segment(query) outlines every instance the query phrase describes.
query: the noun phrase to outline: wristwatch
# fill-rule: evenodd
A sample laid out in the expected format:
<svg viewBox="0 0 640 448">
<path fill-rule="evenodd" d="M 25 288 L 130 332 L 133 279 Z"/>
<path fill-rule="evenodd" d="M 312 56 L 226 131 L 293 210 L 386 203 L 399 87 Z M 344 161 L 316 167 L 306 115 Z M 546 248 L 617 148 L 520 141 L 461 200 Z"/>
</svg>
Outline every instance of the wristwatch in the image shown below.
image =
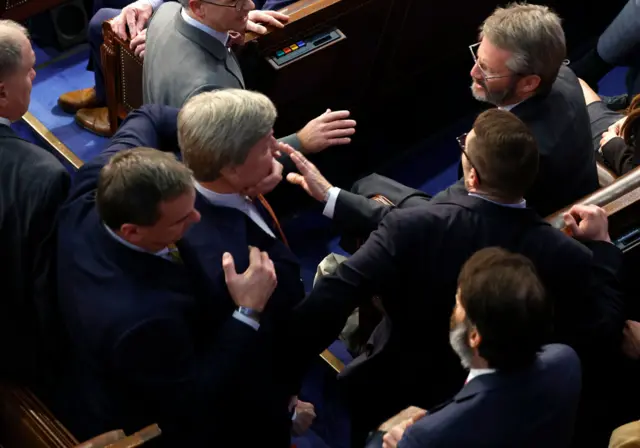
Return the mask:
<svg viewBox="0 0 640 448">
<path fill-rule="evenodd" d="M 237 310 L 239 313 L 253 320 L 258 323 L 260 322 L 260 312 L 254 309 L 246 307 L 240 306 L 239 306 Z"/>
</svg>

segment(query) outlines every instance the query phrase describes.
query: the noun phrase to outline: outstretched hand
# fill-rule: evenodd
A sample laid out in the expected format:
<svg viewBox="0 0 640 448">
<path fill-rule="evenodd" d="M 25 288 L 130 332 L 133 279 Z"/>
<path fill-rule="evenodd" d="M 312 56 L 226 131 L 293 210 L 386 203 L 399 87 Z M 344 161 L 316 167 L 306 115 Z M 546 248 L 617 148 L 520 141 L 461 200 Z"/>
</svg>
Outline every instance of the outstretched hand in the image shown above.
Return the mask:
<svg viewBox="0 0 640 448">
<path fill-rule="evenodd" d="M 308 160 L 303 154 L 295 150 L 290 145 L 282 145 L 281 150 L 289 155 L 300 173 L 289 173 L 287 176 L 287 181 L 293 184 L 298 185 L 304 189 L 309 195 L 319 201 L 325 201 L 332 186 L 320 172 L 313 163 Z"/>
</svg>

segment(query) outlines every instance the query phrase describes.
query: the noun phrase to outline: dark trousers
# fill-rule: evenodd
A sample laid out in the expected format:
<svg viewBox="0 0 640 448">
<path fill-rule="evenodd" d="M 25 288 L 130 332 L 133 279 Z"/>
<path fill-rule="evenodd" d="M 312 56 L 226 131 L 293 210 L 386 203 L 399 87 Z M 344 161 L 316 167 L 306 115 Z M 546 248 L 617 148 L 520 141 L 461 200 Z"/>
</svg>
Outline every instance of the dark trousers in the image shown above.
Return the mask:
<svg viewBox="0 0 640 448">
<path fill-rule="evenodd" d="M 95 72 L 95 86 L 97 98 L 103 103 L 106 103 L 103 71 L 101 63 L 101 46 L 103 42 L 102 27 L 103 22 L 111 19 L 120 14 L 122 8 L 133 2 L 131 0 L 94 0 L 93 10 L 93 14 L 88 27 L 88 39 L 90 46 L 90 55 L 87 69 Z"/>
<path fill-rule="evenodd" d="M 603 133 L 607 131 L 609 127 L 622 118 L 622 114 L 618 112 L 612 111 L 601 101 L 597 101 L 588 105 L 587 108 L 589 114 L 591 131 L 594 150 L 597 151 L 600 146 L 600 142 Z"/>
</svg>

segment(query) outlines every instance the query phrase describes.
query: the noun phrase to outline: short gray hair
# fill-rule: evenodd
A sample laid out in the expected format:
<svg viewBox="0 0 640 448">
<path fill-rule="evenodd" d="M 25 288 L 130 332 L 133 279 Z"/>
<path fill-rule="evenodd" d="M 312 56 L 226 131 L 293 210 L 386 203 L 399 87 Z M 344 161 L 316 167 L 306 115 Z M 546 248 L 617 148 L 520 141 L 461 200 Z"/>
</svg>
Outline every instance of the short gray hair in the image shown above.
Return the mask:
<svg viewBox="0 0 640 448">
<path fill-rule="evenodd" d="M 9 20 L 0 20 L 0 79 L 4 79 L 16 72 L 22 62 L 22 43 L 18 36 L 22 35 L 28 39 L 29 35 L 27 29 L 15 21 Z"/>
<path fill-rule="evenodd" d="M 184 163 L 192 170 L 196 180 L 203 182 L 213 181 L 220 177 L 220 173 L 223 168 L 241 165 L 245 162 L 252 147 L 260 140 L 271 132 L 277 115 L 275 106 L 268 97 L 260 93 L 238 89 L 223 89 L 199 94 L 188 100 L 178 115 L 178 140 Z"/>
<path fill-rule="evenodd" d="M 485 37 L 493 44 L 502 49 L 512 52 L 512 56 L 507 63 L 507 67 L 516 74 L 525 75 L 537 75 L 542 79 L 538 91 L 549 91 L 566 56 L 566 43 L 564 33 L 559 16 L 546 6 L 523 3 L 511 3 L 505 8 L 497 8 L 491 16 L 485 20 L 480 29 L 480 37 Z"/>
<path fill-rule="evenodd" d="M 174 154 L 150 148 L 141 147 L 117 152 L 102 169 L 99 176 L 96 197 L 96 204 L 99 216 L 108 227 L 116 230 L 126 223 L 144 226 L 154 225 L 160 218 L 160 204 L 181 196 L 193 188 L 193 180 L 190 170 L 177 160 Z"/>
</svg>

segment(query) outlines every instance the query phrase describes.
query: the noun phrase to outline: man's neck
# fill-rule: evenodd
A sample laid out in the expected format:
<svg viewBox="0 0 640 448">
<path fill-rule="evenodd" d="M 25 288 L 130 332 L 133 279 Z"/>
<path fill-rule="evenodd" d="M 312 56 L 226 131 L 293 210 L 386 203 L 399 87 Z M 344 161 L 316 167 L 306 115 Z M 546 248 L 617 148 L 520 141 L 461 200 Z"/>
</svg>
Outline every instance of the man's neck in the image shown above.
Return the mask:
<svg viewBox="0 0 640 448">
<path fill-rule="evenodd" d="M 497 203 L 510 205 L 515 204 L 519 204 L 523 202 L 523 198 L 513 199 L 506 199 L 492 194 L 486 193 L 478 189 L 472 188 L 468 188 L 468 193 L 472 193 L 483 197 L 489 200 Z"/>
<path fill-rule="evenodd" d="M 202 182 L 198 181 L 199 184 L 204 188 L 215 193 L 222 194 L 231 194 L 238 193 L 238 191 L 224 179 L 221 178 L 215 181 L 206 182 Z"/>
<path fill-rule="evenodd" d="M 471 361 L 470 365 L 470 369 L 486 369 L 490 368 L 488 362 L 483 358 L 476 354 Z"/>
<path fill-rule="evenodd" d="M 185 12 L 189 17 L 198 22 L 216 31 L 221 33 L 225 33 L 229 30 L 219 29 L 214 26 L 211 26 L 211 25 L 204 22 L 194 14 L 193 13 L 190 8 L 185 8 Z"/>
</svg>

